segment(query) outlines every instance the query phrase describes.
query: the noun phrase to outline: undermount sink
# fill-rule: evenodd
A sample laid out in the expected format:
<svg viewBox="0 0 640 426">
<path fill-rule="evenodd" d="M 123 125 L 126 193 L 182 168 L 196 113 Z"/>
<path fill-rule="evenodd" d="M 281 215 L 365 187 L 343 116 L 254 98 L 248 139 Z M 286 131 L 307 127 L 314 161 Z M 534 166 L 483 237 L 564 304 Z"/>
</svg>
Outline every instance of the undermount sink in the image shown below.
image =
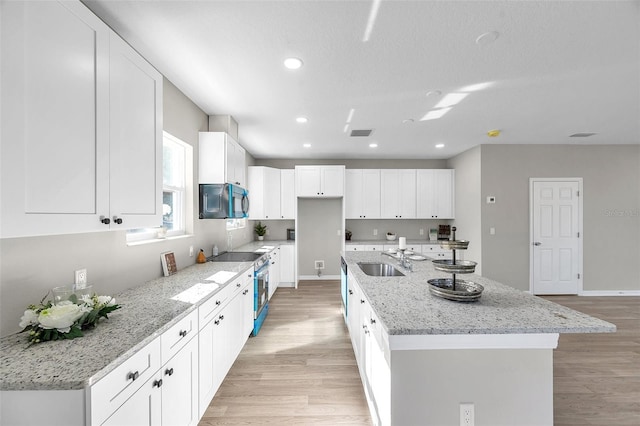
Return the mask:
<svg viewBox="0 0 640 426">
<path fill-rule="evenodd" d="M 370 276 L 380 276 L 384 277 L 397 276 L 404 276 L 404 274 L 393 266 L 391 265 L 379 262 L 358 262 L 358 265 L 364 273 Z"/>
</svg>

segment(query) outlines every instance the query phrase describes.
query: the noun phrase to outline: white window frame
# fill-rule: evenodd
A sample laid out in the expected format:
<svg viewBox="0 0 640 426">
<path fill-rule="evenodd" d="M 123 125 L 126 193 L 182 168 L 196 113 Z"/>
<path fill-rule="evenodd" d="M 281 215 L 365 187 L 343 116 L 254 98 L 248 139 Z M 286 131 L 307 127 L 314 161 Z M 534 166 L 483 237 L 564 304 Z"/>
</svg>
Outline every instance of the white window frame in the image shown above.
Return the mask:
<svg viewBox="0 0 640 426">
<path fill-rule="evenodd" d="M 150 228 L 141 228 L 127 231 L 126 238 L 128 244 L 133 244 L 144 243 L 163 240 L 169 238 L 176 238 L 193 234 L 193 147 L 187 143 L 165 131 L 163 133 L 163 149 L 166 141 L 177 144 L 184 149 L 184 187 L 175 187 L 163 184 L 162 192 L 169 191 L 173 192 L 178 195 L 180 207 L 178 214 L 180 225 L 179 229 L 167 230 L 162 226 Z"/>
</svg>

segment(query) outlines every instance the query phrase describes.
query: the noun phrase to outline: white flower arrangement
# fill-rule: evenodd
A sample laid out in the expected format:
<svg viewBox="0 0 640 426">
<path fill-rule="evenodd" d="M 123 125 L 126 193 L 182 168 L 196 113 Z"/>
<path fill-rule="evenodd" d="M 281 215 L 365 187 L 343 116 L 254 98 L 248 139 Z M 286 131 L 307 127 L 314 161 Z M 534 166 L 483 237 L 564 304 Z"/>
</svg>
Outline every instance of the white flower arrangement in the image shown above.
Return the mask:
<svg viewBox="0 0 640 426">
<path fill-rule="evenodd" d="M 23 315 L 19 324 L 23 332 L 29 332 L 29 340 L 31 344 L 54 340 L 71 339 L 83 336 L 83 330 L 96 327 L 100 318 L 108 318 L 108 314 L 122 306 L 116 304 L 115 299 L 109 296 L 102 296 L 96 295 L 90 296 L 85 294 L 79 299 L 74 295 L 67 301 L 63 301 L 54 305 L 51 301 L 44 303 L 44 298 L 38 306 L 30 305 Z"/>
</svg>

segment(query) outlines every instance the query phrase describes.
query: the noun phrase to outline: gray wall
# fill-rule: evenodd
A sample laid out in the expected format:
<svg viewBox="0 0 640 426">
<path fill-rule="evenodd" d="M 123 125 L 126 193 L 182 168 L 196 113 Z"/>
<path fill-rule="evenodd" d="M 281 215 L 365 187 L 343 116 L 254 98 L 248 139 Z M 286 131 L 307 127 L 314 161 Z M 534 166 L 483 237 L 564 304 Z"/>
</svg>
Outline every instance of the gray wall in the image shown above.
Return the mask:
<svg viewBox="0 0 640 426">
<path fill-rule="evenodd" d="M 159 253 L 174 250 L 179 270 L 196 262 L 194 257 L 189 257 L 189 246 L 194 246 L 196 253 L 201 247 L 210 253 L 213 244 L 217 243 L 221 250 L 226 249 L 227 235 L 224 220 L 200 220 L 196 218 L 194 224 L 194 236 L 127 247 L 124 231 L 5 239 L 0 239 L 0 335 L 4 336 L 19 330 L 18 323 L 27 305 L 40 301 L 52 287 L 73 283 L 75 269 L 87 268 L 89 282 L 94 286 L 94 290 L 102 294 L 114 294 L 163 275 Z M 164 79 L 164 129 L 194 147 L 194 181 L 196 193 L 193 212 L 197 212 L 197 178 L 198 174 L 197 157 L 198 132 L 208 130 L 208 117 L 172 84 Z M 253 239 L 251 227 L 233 232 L 233 240 L 236 247 Z"/>
<path fill-rule="evenodd" d="M 452 158 L 448 162 L 448 168 L 455 168 L 455 220 L 452 224 L 457 227 L 456 239 L 470 241 L 468 248 L 464 254 L 465 259 L 477 262 L 476 273 L 482 275 L 482 245 L 481 188 L 481 147 L 477 146 Z"/>
<path fill-rule="evenodd" d="M 325 268 L 322 272 L 323 275 L 338 276 L 340 272 L 340 254 L 342 247 L 343 235 L 336 232 L 342 229 L 342 199 L 316 199 L 298 198 L 298 222 L 296 240 L 298 252 L 298 275 L 302 276 L 309 275 L 316 275 L 315 260 L 325 260 Z"/>
<path fill-rule="evenodd" d="M 640 290 L 640 270 L 637 265 L 640 258 L 640 145 L 592 146 L 554 145 L 481 145 L 481 174 L 482 200 L 489 195 L 496 195 L 497 201 L 494 205 L 481 202 L 482 226 L 482 253 L 483 275 L 523 290 L 529 289 L 529 177 L 583 177 L 583 227 L 584 231 L 583 252 L 583 290 Z M 496 229 L 496 235 L 489 235 L 489 229 L 493 225 Z"/>
</svg>

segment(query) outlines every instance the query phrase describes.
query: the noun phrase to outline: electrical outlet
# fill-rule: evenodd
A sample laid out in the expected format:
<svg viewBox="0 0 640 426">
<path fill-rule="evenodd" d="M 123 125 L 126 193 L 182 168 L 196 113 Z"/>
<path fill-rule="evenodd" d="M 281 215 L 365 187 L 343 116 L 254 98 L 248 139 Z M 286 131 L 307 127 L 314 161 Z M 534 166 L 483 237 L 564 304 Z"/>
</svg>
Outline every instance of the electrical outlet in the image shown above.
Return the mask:
<svg viewBox="0 0 640 426">
<path fill-rule="evenodd" d="M 192 257 L 193 257 L 194 253 L 194 249 L 193 246 L 190 246 L 189 249 L 189 256 Z"/>
<path fill-rule="evenodd" d="M 315 269 L 317 270 L 321 270 L 325 268 L 324 260 L 315 260 Z"/>
<path fill-rule="evenodd" d="M 460 426 L 474 426 L 474 403 L 460 403 Z"/>
<path fill-rule="evenodd" d="M 75 271 L 75 284 L 87 284 L 87 270 L 85 269 L 80 269 Z"/>
<path fill-rule="evenodd" d="M 424 234 L 424 229 L 420 229 L 419 231 L 419 235 L 423 236 Z"/>
<path fill-rule="evenodd" d="M 373 229 L 373 235 L 376 236 L 378 235 L 378 231 L 377 229 Z"/>
</svg>

